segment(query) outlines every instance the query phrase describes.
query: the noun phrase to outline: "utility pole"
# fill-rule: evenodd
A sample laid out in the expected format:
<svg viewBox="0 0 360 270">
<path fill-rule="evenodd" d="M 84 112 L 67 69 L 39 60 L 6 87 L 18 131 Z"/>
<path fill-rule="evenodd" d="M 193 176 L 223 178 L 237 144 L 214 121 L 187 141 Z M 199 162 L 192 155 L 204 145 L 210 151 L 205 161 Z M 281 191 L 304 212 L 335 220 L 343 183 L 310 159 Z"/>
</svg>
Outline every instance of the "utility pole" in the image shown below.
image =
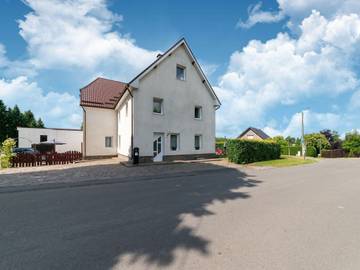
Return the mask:
<svg viewBox="0 0 360 270">
<path fill-rule="evenodd" d="M 302 152 L 304 160 L 306 159 L 306 147 L 305 142 L 304 127 L 304 113 L 302 110 L 301 114 L 302 130 Z"/>
</svg>

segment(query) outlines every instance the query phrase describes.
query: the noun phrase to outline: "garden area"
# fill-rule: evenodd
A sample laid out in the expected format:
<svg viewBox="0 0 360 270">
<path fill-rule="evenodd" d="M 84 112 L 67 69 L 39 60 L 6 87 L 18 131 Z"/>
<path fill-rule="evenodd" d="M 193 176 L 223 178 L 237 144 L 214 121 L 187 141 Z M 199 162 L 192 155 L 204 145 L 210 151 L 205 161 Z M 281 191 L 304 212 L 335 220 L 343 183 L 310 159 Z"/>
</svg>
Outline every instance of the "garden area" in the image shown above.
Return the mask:
<svg viewBox="0 0 360 270">
<path fill-rule="evenodd" d="M 216 154 L 220 157 L 228 158 L 229 161 L 238 164 L 248 164 L 260 166 L 283 167 L 315 163 L 317 157 L 331 158 L 360 157 L 360 133 L 356 131 L 347 133 L 342 140 L 336 131 L 327 130 L 323 130 L 317 133 L 306 134 L 304 138 L 306 147 L 305 154 L 307 158 L 302 158 L 302 150 L 301 139 L 298 138 L 277 136 L 266 140 L 229 139 L 219 137 L 216 141 Z"/>
</svg>

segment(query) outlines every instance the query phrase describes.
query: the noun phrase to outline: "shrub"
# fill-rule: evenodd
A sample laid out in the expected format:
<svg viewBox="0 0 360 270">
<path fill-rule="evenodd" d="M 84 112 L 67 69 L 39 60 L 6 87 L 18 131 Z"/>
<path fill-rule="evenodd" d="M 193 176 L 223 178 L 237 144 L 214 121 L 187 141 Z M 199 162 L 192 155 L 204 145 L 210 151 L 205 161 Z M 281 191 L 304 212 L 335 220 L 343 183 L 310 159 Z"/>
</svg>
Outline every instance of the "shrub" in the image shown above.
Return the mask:
<svg viewBox="0 0 360 270">
<path fill-rule="evenodd" d="M 347 133 L 343 145 L 343 149 L 348 153 L 350 157 L 360 157 L 360 135 L 356 130 L 355 132 Z"/>
<path fill-rule="evenodd" d="M 312 157 L 316 157 L 318 156 L 317 149 L 313 146 L 308 146 L 306 149 L 306 156 Z"/>
<path fill-rule="evenodd" d="M 240 139 L 233 139 L 227 141 L 227 154 L 230 161 L 238 164 L 242 164 L 255 162 L 275 159 L 279 159 L 281 154 L 280 145 L 276 143 L 269 141 L 246 140 Z"/>
<path fill-rule="evenodd" d="M 283 146 L 281 148 L 281 154 L 284 155 L 289 155 L 289 151 L 291 156 L 295 156 L 298 154 L 299 150 L 301 154 L 302 148 L 301 146 L 289 146 L 291 147 L 285 146 L 287 147 Z"/>
<path fill-rule="evenodd" d="M 215 147 L 216 151 L 216 155 L 224 157 L 225 155 L 226 157 L 225 145 L 225 141 L 221 141 L 223 142 L 216 142 Z"/>
<path fill-rule="evenodd" d="M 8 138 L 3 143 L 1 149 L 0 162 L 1 168 L 6 168 L 10 167 L 11 159 L 13 155 L 13 148 L 15 147 L 16 143 L 14 139 Z"/>
</svg>

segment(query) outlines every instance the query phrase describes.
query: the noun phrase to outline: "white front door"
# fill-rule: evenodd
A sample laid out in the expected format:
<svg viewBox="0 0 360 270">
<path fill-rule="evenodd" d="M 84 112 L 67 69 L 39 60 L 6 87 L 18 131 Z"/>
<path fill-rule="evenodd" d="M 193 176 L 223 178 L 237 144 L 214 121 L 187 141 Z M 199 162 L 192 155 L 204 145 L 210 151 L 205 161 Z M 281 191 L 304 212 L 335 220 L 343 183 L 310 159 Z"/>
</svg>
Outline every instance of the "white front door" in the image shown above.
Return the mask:
<svg viewBox="0 0 360 270">
<path fill-rule="evenodd" d="M 158 162 L 163 161 L 163 157 L 164 147 L 163 148 L 164 142 L 163 134 L 155 133 L 154 132 L 153 141 L 153 160 L 154 162 Z"/>
</svg>

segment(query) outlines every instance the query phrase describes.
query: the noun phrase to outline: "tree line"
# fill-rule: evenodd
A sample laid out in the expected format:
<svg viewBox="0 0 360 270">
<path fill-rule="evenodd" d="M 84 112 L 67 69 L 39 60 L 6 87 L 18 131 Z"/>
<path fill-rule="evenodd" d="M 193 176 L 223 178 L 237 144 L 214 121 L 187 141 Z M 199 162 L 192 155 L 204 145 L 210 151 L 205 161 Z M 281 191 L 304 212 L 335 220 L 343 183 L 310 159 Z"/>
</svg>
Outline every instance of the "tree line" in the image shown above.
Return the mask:
<svg viewBox="0 0 360 270">
<path fill-rule="evenodd" d="M 4 140 L 8 138 L 12 138 L 17 139 L 18 136 L 17 131 L 17 127 L 25 127 L 40 128 L 44 128 L 44 124 L 40 117 L 36 120 L 34 114 L 30 110 L 21 112 L 18 106 L 16 105 L 12 108 L 5 106 L 4 102 L 0 99 L 0 143 L 4 141 Z"/>
</svg>

